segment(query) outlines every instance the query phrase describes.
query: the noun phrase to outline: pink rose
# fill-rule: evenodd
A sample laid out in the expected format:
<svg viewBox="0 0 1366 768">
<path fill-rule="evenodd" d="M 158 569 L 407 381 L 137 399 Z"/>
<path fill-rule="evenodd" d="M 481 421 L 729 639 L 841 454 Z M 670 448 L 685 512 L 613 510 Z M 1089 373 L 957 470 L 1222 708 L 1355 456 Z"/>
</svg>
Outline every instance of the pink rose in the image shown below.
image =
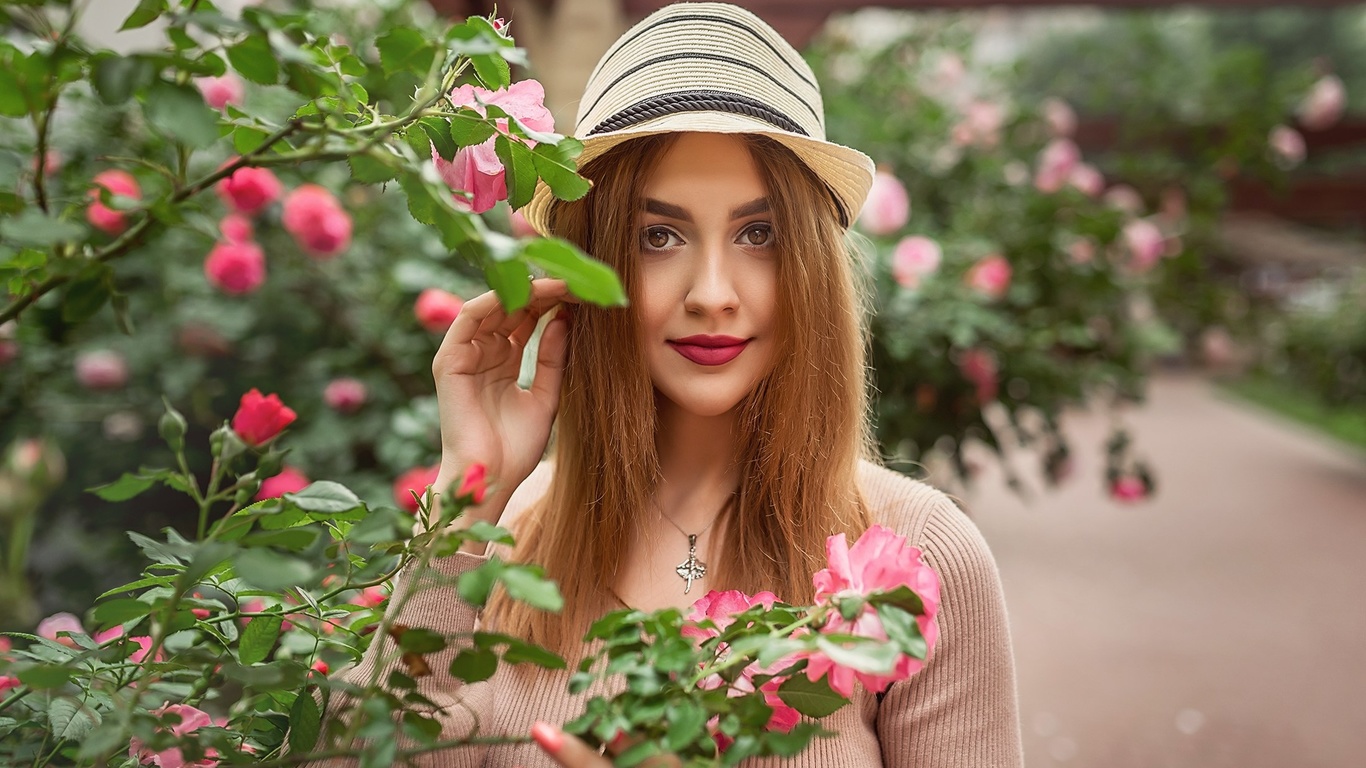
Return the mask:
<svg viewBox="0 0 1366 768">
<path fill-rule="evenodd" d="M 124 212 L 106 206 L 100 199 L 100 188 L 106 189 L 110 196 L 129 198 L 136 201 L 141 199 L 140 187 L 133 175 L 121 170 L 107 170 L 96 175 L 93 180 L 93 187 L 87 192 L 91 202 L 86 210 L 86 216 L 91 225 L 109 235 L 118 235 L 128 228 L 127 218 Z"/>
<path fill-rule="evenodd" d="M 441 178 L 452 190 L 469 194 L 469 200 L 458 194 L 455 198 L 476 213 L 484 213 L 499 201 L 507 198 L 505 171 L 497 157 L 494 147 L 496 137 L 491 137 L 480 145 L 460 148 L 451 161 L 443 160 L 433 148 L 432 160 Z M 491 91 L 466 84 L 452 91 L 450 98 L 453 105 L 468 107 L 482 114 L 487 114 L 483 105 L 489 104 L 497 106 L 531 130 L 549 132 L 554 130 L 554 117 L 544 105 L 544 89 L 538 81 L 529 79 L 512 84 L 509 88 Z M 497 122 L 500 131 L 508 133 L 508 120 L 500 118 Z M 529 146 L 536 143 L 528 140 Z"/>
<path fill-rule="evenodd" d="M 1307 152 L 1305 141 L 1302 135 L 1290 126 L 1281 125 L 1273 128 L 1268 137 L 1268 142 L 1276 165 L 1285 170 L 1291 169 L 1302 163 L 1306 158 Z"/>
<path fill-rule="evenodd" d="M 310 668 L 319 674 L 325 676 L 330 673 L 330 666 L 323 660 L 319 659 L 313 663 Z"/>
<path fill-rule="evenodd" d="M 188 763 L 180 747 L 173 747 L 155 752 L 136 737 L 132 737 L 128 755 L 142 765 L 153 765 L 162 768 L 213 768 L 218 765 L 216 749 L 211 748 L 206 749 L 204 759 Z M 169 726 L 170 733 L 179 739 L 197 731 L 201 727 L 213 725 L 211 717 L 206 713 L 194 707 L 183 704 L 170 704 L 152 712 L 160 718 L 170 714 L 179 718 L 179 722 Z M 158 727 L 159 731 L 165 732 L 168 728 Z"/>
<path fill-rule="evenodd" d="M 0 675 L 0 693 L 15 688 L 19 687 L 23 684 L 16 676 Z"/>
<path fill-rule="evenodd" d="M 74 364 L 76 380 L 84 387 L 91 390 L 110 390 L 122 388 L 127 382 L 129 375 L 127 365 L 122 356 L 116 352 L 109 350 L 94 350 L 77 355 Z"/>
<path fill-rule="evenodd" d="M 1078 238 L 1068 245 L 1067 250 L 1070 262 L 1076 265 L 1088 264 L 1094 260 L 1096 249 L 1095 242 L 1087 238 Z"/>
<path fill-rule="evenodd" d="M 264 480 L 254 500 L 259 501 L 266 499 L 279 498 L 288 493 L 295 493 L 307 487 L 311 482 L 307 476 L 296 467 L 285 465 L 278 474 Z"/>
<path fill-rule="evenodd" d="M 420 324 L 431 333 L 445 333 L 458 315 L 463 305 L 463 301 L 459 296 L 437 288 L 428 288 L 420 294 L 414 305 L 414 312 Z"/>
<path fill-rule="evenodd" d="M 323 394 L 324 402 L 331 408 L 342 413 L 353 413 L 366 403 L 368 391 L 364 383 L 355 378 L 341 377 L 333 380 L 326 385 Z"/>
<path fill-rule="evenodd" d="M 1081 152 L 1075 143 L 1069 139 L 1060 138 L 1052 140 L 1040 153 L 1034 183 L 1035 188 L 1044 193 L 1056 193 L 1067 183 L 1076 167 L 1081 161 Z"/>
<path fill-rule="evenodd" d="M 204 262 L 204 272 L 209 282 L 222 292 L 232 295 L 244 295 L 254 292 L 263 284 L 266 274 L 265 258 L 261 247 L 250 241 L 217 243 Z"/>
<path fill-rule="evenodd" d="M 1141 274 L 1152 268 L 1161 258 L 1166 248 L 1166 238 L 1158 227 L 1148 219 L 1136 219 L 1126 224 L 1122 231 L 1122 238 L 1130 256 L 1128 266 L 1133 272 Z"/>
<path fill-rule="evenodd" d="M 414 468 L 401 475 L 393 484 L 393 493 L 395 501 L 400 508 L 414 514 L 419 511 L 419 506 L 411 494 L 416 493 L 419 498 L 423 497 L 427 488 L 436 482 L 439 469 L 439 465 Z"/>
<path fill-rule="evenodd" d="M 767 591 L 759 593 L 751 597 L 738 590 L 723 591 L 713 590 L 694 602 L 685 618 L 686 623 L 680 630 L 681 635 L 701 641 L 720 636 L 734 621 L 734 616 L 743 612 L 757 605 L 762 605 L 767 609 L 771 609 L 777 600 L 776 594 Z M 695 624 L 704 620 L 709 620 L 717 626 L 714 628 L 704 628 Z"/>
<path fill-rule="evenodd" d="M 76 644 L 70 637 L 61 635 L 85 635 L 86 633 L 79 619 L 73 614 L 66 612 L 60 612 L 43 619 L 38 625 L 35 631 L 36 635 L 75 648 Z"/>
<path fill-rule="evenodd" d="M 1077 126 L 1077 117 L 1074 111 L 1068 103 L 1058 98 L 1049 98 L 1043 102 L 1043 115 L 1051 134 L 1058 138 L 1068 138 L 1074 134 Z"/>
<path fill-rule="evenodd" d="M 921 598 L 925 612 L 915 619 L 929 649 L 933 649 L 938 637 L 937 615 L 940 602 L 940 587 L 938 575 L 923 562 L 921 550 L 908 545 L 904 537 L 881 525 L 873 525 L 849 548 L 844 533 L 827 538 L 827 567 L 813 575 L 816 604 L 826 604 L 838 596 L 866 595 L 873 592 L 889 592 L 906 585 Z M 880 675 L 839 666 L 824 653 L 814 652 L 808 656 L 807 677 L 813 682 L 826 674 L 833 690 L 847 698 L 853 696 L 853 684 L 856 679 L 874 693 L 885 691 L 891 683 L 908 678 L 923 667 L 924 662 L 909 656 L 901 656 L 890 673 Z M 866 605 L 860 615 L 848 621 L 835 610 L 821 632 L 852 635 L 884 640 L 888 638 L 874 607 Z"/>
<path fill-rule="evenodd" d="M 253 388 L 242 396 L 239 407 L 232 420 L 231 427 L 244 442 L 251 446 L 259 446 L 274 438 L 284 429 L 296 420 L 297 414 L 291 409 L 284 405 L 276 394 L 262 395 L 257 388 Z"/>
<path fill-rule="evenodd" d="M 1000 254 L 991 254 L 981 259 L 970 268 L 965 277 L 965 282 L 972 290 L 992 300 L 999 299 L 1005 295 L 1011 283 L 1012 269 L 1009 262 Z"/>
<path fill-rule="evenodd" d="M 966 107 L 964 117 L 952 130 L 951 135 L 953 143 L 960 147 L 977 146 L 990 149 L 998 145 L 1001 139 L 1001 130 L 1005 117 L 1004 109 L 998 104 L 983 100 L 975 100 Z"/>
<path fill-rule="evenodd" d="M 1343 81 L 1335 75 L 1328 74 L 1316 81 L 1297 109 L 1297 114 L 1302 125 L 1309 130 L 1323 130 L 1337 123 L 1342 117 L 1346 102 L 1346 91 Z"/>
<path fill-rule="evenodd" d="M 1074 168 L 1068 180 L 1069 184 L 1081 191 L 1089 197 L 1095 198 L 1100 196 L 1106 187 L 1103 175 L 1092 165 L 1085 163 L 1079 163 Z"/>
<path fill-rule="evenodd" d="M 1145 484 L 1141 478 L 1130 475 L 1124 475 L 1114 480 L 1110 488 L 1110 496 L 1118 501 L 1125 502 L 1139 501 L 1146 498 L 1148 492 Z"/>
<path fill-rule="evenodd" d="M 517 237 L 533 237 L 538 234 L 519 210 L 512 210 L 509 215 L 509 223 L 512 234 Z"/>
<path fill-rule="evenodd" d="M 374 586 L 365 588 L 352 597 L 349 602 L 353 604 L 369 608 L 375 608 L 383 605 L 388 598 L 388 594 L 380 587 Z"/>
<path fill-rule="evenodd" d="M 348 247 L 352 233 L 352 219 L 329 190 L 313 184 L 305 184 L 293 191 L 285 200 L 282 222 L 285 228 L 293 237 L 297 244 L 310 255 L 319 258 L 328 258 L 336 255 Z"/>
<path fill-rule="evenodd" d="M 975 394 L 978 404 L 984 405 L 996 399 L 999 385 L 999 371 L 996 358 L 990 351 L 979 348 L 965 350 L 959 362 L 959 369 L 967 380 L 975 385 L 976 390 Z"/>
<path fill-rule="evenodd" d="M 1121 211 L 1135 217 L 1143 212 L 1145 203 L 1139 192 L 1131 186 L 1124 184 L 1118 184 L 1107 190 L 1103 196 L 1104 202 L 1113 209 Z"/>
<path fill-rule="evenodd" d="M 233 213 L 226 216 L 220 220 L 219 229 L 225 240 L 230 243 L 243 243 L 252 241 L 254 233 L 251 221 L 244 215 Z"/>
<path fill-rule="evenodd" d="M 939 268 L 942 258 L 941 248 L 934 240 L 921 236 L 911 236 L 903 239 L 894 248 L 892 256 L 892 274 L 895 281 L 904 288 L 913 290 L 919 287 L 923 279 L 935 273 Z"/>
<path fill-rule="evenodd" d="M 240 77 L 230 71 L 221 76 L 209 76 L 193 78 L 194 85 L 201 93 L 206 104 L 214 109 L 223 110 L 227 104 L 241 105 L 245 95 L 245 86 Z"/>
<path fill-rule="evenodd" d="M 220 180 L 216 186 L 216 191 L 225 204 L 235 212 L 250 216 L 257 214 L 280 197 L 283 187 L 273 172 L 266 168 L 240 167 L 230 175 Z"/>
<path fill-rule="evenodd" d="M 880 170 L 875 175 L 866 201 L 858 217 L 857 221 L 863 229 L 871 234 L 881 236 L 890 235 L 903 227 L 908 220 L 910 213 L 910 200 L 905 188 L 897 178 L 890 173 Z"/>
<path fill-rule="evenodd" d="M 127 639 L 137 645 L 140 649 L 130 654 L 127 660 L 132 663 L 137 664 L 145 660 L 151 649 L 152 641 L 150 637 L 144 636 L 135 636 Z M 122 626 L 115 626 L 103 632 L 97 633 L 93 638 L 99 645 L 103 646 L 123 637 L 124 632 Z M 164 659 L 163 654 L 159 651 L 156 657 L 158 661 Z"/>
</svg>

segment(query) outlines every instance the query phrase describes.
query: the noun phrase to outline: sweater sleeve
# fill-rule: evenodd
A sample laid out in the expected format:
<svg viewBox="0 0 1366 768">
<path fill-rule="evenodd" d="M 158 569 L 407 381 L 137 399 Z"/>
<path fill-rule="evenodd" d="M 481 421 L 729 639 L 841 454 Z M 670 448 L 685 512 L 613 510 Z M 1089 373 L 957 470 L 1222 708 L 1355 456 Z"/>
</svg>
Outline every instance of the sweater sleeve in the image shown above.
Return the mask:
<svg viewBox="0 0 1366 768">
<path fill-rule="evenodd" d="M 941 577 L 940 638 L 924 668 L 911 679 L 891 685 L 879 706 L 877 723 L 885 767 L 899 768 L 1021 768 L 1023 759 L 1013 658 L 1001 582 L 994 559 L 978 529 L 949 498 L 936 492 L 919 539 L 926 561 Z"/>
<path fill-rule="evenodd" d="M 441 579 L 435 583 L 414 583 L 415 574 L 403 572 L 396 580 L 391 606 L 399 606 L 408 591 L 415 590 L 399 612 L 390 617 L 392 623 L 428 629 L 446 636 L 471 633 L 478 628 L 479 609 L 462 600 L 449 582 L 487 562 L 489 556 L 458 552 L 450 556 L 432 561 L 430 567 Z M 470 735 L 481 727 L 480 716 L 494 710 L 494 691 L 487 682 L 467 685 L 449 674 L 449 665 L 463 645 L 458 642 L 451 642 L 445 650 L 424 655 L 431 674 L 416 678 L 419 692 L 438 707 L 437 717 L 442 726 L 441 740 L 455 739 Z M 383 684 L 402 663 L 393 640 L 387 636 L 376 636 L 360 663 L 339 673 L 342 680 L 363 687 L 374 678 Z M 471 745 L 423 755 L 417 758 L 416 764 L 435 768 L 473 768 L 482 764 L 487 745 Z M 355 760 L 327 760 L 307 764 L 311 768 L 339 768 L 355 765 Z M 334 694 L 329 710 L 335 713 L 340 707 L 355 705 L 354 699 Z M 381 657 L 389 657 L 388 663 L 380 665 Z M 379 676 L 373 676 L 378 666 Z"/>
</svg>

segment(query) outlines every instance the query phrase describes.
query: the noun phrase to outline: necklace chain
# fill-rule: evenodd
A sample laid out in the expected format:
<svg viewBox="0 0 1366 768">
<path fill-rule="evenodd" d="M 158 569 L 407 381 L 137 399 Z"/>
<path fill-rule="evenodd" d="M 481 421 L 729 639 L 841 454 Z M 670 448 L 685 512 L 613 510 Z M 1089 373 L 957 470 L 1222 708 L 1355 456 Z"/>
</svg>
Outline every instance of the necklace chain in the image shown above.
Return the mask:
<svg viewBox="0 0 1366 768">
<path fill-rule="evenodd" d="M 675 567 L 675 571 L 685 583 L 684 595 L 689 593 L 694 580 L 703 578 L 707 572 L 707 567 L 706 563 L 698 559 L 696 553 L 697 539 L 711 527 L 730 505 L 734 500 L 736 493 L 732 493 L 707 525 L 700 531 L 694 534 L 690 534 L 684 530 L 665 514 L 656 501 L 655 506 L 660 515 L 688 539 L 689 551 L 687 560 Z"/>
</svg>

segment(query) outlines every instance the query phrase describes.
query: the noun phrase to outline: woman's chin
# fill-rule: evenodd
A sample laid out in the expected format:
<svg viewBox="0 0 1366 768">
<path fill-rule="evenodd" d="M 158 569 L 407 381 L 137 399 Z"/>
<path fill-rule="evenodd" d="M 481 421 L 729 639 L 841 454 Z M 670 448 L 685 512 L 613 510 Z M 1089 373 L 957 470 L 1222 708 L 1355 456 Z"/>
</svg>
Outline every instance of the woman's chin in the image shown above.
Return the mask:
<svg viewBox="0 0 1366 768">
<path fill-rule="evenodd" d="M 698 386 L 673 391 L 659 390 L 663 398 L 674 408 L 683 413 L 702 418 L 718 417 L 731 412 L 744 398 L 749 392 L 737 389 L 733 392 L 725 391 L 730 388 Z"/>
</svg>

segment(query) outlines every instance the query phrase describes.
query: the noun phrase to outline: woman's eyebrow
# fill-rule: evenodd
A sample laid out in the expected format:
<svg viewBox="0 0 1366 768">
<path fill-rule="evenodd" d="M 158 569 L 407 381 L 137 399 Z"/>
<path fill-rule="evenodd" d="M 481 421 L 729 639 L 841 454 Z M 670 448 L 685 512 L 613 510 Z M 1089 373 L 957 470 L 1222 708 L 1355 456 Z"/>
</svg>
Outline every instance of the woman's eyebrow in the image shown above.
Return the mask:
<svg viewBox="0 0 1366 768">
<path fill-rule="evenodd" d="M 686 209 L 676 205 L 667 203 L 656 199 L 646 198 L 644 201 L 644 210 L 648 213 L 659 215 L 691 223 L 695 223 L 693 219 Z"/>
<path fill-rule="evenodd" d="M 741 205 L 732 210 L 730 214 L 732 220 L 738 219 L 770 211 L 770 204 L 767 197 L 761 197 Z"/>
</svg>

